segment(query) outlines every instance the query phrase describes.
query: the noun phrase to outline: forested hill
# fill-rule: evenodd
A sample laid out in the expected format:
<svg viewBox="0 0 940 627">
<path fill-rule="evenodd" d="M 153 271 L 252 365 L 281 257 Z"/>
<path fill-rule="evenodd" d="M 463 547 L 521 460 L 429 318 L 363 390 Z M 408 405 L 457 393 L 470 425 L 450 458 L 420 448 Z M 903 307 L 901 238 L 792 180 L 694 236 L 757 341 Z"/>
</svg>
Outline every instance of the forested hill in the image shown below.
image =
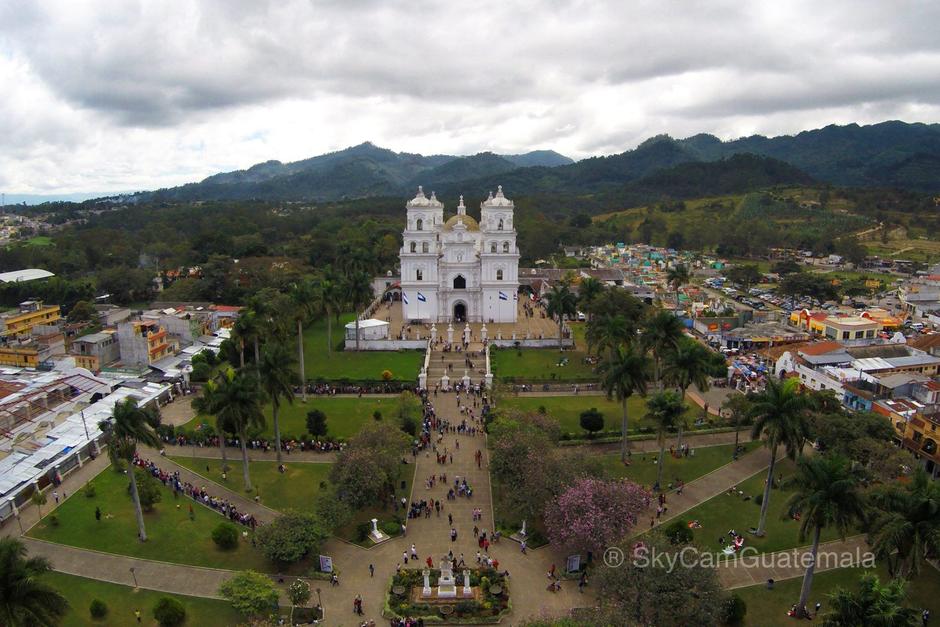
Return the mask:
<svg viewBox="0 0 940 627">
<path fill-rule="evenodd" d="M 293 163 L 265 162 L 245 170 L 214 175 L 198 183 L 141 194 L 142 201 L 244 200 L 248 199 L 329 201 L 384 196 L 408 196 L 418 184 L 442 194 L 479 193 L 501 183 L 512 195 L 564 194 L 569 195 L 597 194 L 615 190 L 680 164 L 715 161 L 742 154 L 762 155 L 789 164 L 821 182 L 850 187 L 887 187 L 922 192 L 940 192 L 940 124 L 915 124 L 894 121 L 868 126 L 830 126 L 793 135 L 770 138 L 757 135 L 724 142 L 713 136 L 702 134 L 679 140 L 663 135 L 651 138 L 632 151 L 574 162 L 556 152 L 542 150 L 519 155 L 499 155 L 487 152 L 465 157 L 397 153 L 368 143 Z M 700 171 L 693 168 L 679 171 L 691 174 Z"/>
<path fill-rule="evenodd" d="M 523 167 L 551 167 L 573 163 L 571 159 L 550 150 L 540 150 L 518 155 L 499 155 L 484 153 L 466 157 L 398 153 L 367 142 L 343 150 L 291 163 L 268 161 L 243 170 L 213 175 L 200 182 L 141 194 L 140 199 L 146 201 L 244 200 L 250 199 L 271 200 L 305 200 L 328 201 L 387 195 L 397 197 L 419 184 L 425 184 L 431 190 L 435 182 L 446 183 L 506 172 Z"/>
<path fill-rule="evenodd" d="M 867 126 L 852 124 L 841 126 L 832 125 L 794 135 L 769 138 L 757 135 L 726 142 L 710 135 L 698 135 L 674 142 L 690 153 L 692 159 L 712 160 L 742 153 L 760 154 L 785 161 L 803 170 L 819 180 L 842 186 L 865 187 L 893 187 L 915 191 L 940 191 L 940 124 L 910 124 L 898 121 L 889 121 Z"/>
</svg>

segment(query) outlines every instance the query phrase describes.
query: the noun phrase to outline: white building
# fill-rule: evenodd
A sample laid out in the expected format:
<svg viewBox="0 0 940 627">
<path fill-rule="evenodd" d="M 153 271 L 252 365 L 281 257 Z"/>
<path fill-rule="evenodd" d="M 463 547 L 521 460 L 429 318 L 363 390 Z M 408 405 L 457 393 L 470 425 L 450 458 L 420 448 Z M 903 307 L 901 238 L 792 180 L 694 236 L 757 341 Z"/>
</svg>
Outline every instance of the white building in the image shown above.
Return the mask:
<svg viewBox="0 0 940 627">
<path fill-rule="evenodd" d="M 406 204 L 407 220 L 400 257 L 403 314 L 405 319 L 427 322 L 515 322 L 517 317 L 518 271 L 519 254 L 513 222 L 514 203 L 505 197 L 500 186 L 495 196 L 491 193 L 481 205 L 481 224 L 467 214 L 462 195 L 455 215 L 444 221 L 444 206 L 432 193 L 429 199 L 419 186 L 417 196 Z"/>
</svg>

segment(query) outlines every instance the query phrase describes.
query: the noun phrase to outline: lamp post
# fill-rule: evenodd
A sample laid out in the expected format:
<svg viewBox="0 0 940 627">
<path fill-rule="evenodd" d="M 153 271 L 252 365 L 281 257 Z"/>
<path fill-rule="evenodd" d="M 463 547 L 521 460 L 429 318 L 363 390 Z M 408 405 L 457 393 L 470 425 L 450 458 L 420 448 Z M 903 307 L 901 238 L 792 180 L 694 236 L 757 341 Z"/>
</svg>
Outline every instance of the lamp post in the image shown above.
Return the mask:
<svg viewBox="0 0 940 627">
<path fill-rule="evenodd" d="M 135 567 L 130 567 L 129 571 L 132 575 L 134 580 L 134 585 L 135 589 L 139 587 L 137 581 Z"/>
<path fill-rule="evenodd" d="M 318 619 L 322 620 L 325 613 L 323 609 L 321 595 L 321 588 L 317 587 L 316 591 L 318 598 L 318 602 L 317 607 L 318 605 L 319 614 Z"/>
</svg>

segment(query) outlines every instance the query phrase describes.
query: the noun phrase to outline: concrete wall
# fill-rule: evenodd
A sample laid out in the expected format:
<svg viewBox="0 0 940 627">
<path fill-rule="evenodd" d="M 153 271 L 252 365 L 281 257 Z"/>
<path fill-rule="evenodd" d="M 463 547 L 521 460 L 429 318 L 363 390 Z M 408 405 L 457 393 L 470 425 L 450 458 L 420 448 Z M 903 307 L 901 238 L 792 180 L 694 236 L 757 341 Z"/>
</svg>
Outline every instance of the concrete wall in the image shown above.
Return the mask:
<svg viewBox="0 0 940 627">
<path fill-rule="evenodd" d="M 410 339 L 408 340 L 360 340 L 360 350 L 377 351 L 416 350 L 421 350 L 426 349 L 428 339 Z M 356 345 L 355 340 L 350 340 L 346 339 L 345 345 L 346 350 L 355 350 Z"/>
</svg>

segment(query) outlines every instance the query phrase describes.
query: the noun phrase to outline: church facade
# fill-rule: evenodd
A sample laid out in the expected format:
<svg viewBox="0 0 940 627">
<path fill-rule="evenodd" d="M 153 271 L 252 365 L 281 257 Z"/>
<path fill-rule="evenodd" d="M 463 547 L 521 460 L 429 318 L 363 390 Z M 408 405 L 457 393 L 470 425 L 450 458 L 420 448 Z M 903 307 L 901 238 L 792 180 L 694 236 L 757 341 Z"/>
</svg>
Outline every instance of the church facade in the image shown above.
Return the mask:
<svg viewBox="0 0 940 627">
<path fill-rule="evenodd" d="M 513 222 L 514 204 L 504 195 L 500 185 L 495 195 L 491 192 L 481 204 L 480 223 L 467 214 L 462 195 L 456 210 L 456 214 L 444 220 L 444 205 L 432 194 L 428 198 L 420 186 L 416 196 L 406 203 L 407 218 L 400 258 L 403 315 L 405 320 L 440 323 L 485 322 L 516 322 L 517 314 L 519 254 Z"/>
</svg>

